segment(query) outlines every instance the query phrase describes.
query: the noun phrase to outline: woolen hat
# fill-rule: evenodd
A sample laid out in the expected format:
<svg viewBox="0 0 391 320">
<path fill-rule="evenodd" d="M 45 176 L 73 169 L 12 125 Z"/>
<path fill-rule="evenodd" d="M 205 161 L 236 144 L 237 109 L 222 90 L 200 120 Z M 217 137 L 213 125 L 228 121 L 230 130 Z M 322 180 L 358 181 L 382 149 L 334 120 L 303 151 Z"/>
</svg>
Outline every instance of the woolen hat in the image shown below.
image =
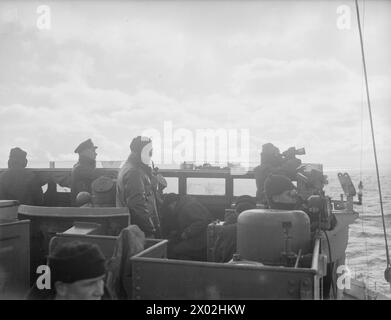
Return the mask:
<svg viewBox="0 0 391 320">
<path fill-rule="evenodd" d="M 270 198 L 273 196 L 278 195 L 284 192 L 285 191 L 294 189 L 295 187 L 291 181 L 290 179 L 285 176 L 281 175 L 275 175 L 271 174 L 265 181 L 264 186 L 265 193 L 268 198 Z"/>
<path fill-rule="evenodd" d="M 23 150 L 18 147 L 15 147 L 10 150 L 9 158 L 12 159 L 26 159 L 27 155 L 27 153 Z"/>
<path fill-rule="evenodd" d="M 59 281 L 66 283 L 71 283 L 82 280 L 96 278 L 102 276 L 106 273 L 105 258 L 99 247 L 95 244 L 72 241 L 73 242 L 66 243 L 57 248 L 57 249 L 53 254 L 48 257 L 48 264 L 50 268 L 53 283 Z"/>
</svg>

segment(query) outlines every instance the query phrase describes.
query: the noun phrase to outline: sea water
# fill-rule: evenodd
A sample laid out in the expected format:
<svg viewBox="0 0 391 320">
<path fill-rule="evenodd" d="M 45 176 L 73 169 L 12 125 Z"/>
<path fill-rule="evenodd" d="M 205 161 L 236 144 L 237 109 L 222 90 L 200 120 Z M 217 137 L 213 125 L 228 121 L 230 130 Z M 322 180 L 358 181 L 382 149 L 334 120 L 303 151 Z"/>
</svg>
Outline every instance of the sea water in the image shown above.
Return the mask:
<svg viewBox="0 0 391 320">
<path fill-rule="evenodd" d="M 354 205 L 354 210 L 359 213 L 359 218 L 350 226 L 348 247 L 347 247 L 345 264 L 350 271 L 352 277 L 365 282 L 368 288 L 384 294 L 391 298 L 391 292 L 390 285 L 384 280 L 384 271 L 386 267 L 386 256 L 385 245 L 376 174 L 374 171 L 353 171 L 347 170 L 357 191 L 360 179 L 363 183 L 363 205 Z M 187 192 L 190 194 L 199 194 L 224 195 L 224 179 L 203 179 L 188 179 L 188 185 Z M 385 217 L 386 228 L 391 247 L 391 174 L 382 174 L 380 177 L 383 199 L 383 206 Z M 337 176 L 338 170 L 323 173 L 328 176 L 328 183 L 325 187 L 326 194 L 332 197 L 332 199 L 339 200 L 340 196 L 343 192 Z M 245 194 L 255 196 L 256 189 L 254 180 L 241 179 L 234 182 L 234 195 L 237 196 Z M 174 189 L 170 192 L 176 192 Z"/>
<path fill-rule="evenodd" d="M 359 218 L 350 226 L 349 237 L 349 241 L 346 253 L 346 259 L 345 263 L 351 272 L 353 278 L 365 281 L 368 288 L 375 290 L 391 297 L 391 292 L 390 285 L 384 280 L 384 271 L 386 267 L 386 256 L 384 235 L 376 174 L 374 171 L 348 172 L 357 190 L 357 186 L 360 180 L 363 182 L 363 206 L 355 205 L 353 209 L 359 213 Z M 391 175 L 387 174 L 381 174 L 380 179 L 381 185 L 386 228 L 388 239 L 391 242 Z M 338 181 L 337 172 L 327 172 L 329 183 L 325 188 L 326 194 L 330 196 L 334 199 L 339 199 L 342 189 Z"/>
</svg>

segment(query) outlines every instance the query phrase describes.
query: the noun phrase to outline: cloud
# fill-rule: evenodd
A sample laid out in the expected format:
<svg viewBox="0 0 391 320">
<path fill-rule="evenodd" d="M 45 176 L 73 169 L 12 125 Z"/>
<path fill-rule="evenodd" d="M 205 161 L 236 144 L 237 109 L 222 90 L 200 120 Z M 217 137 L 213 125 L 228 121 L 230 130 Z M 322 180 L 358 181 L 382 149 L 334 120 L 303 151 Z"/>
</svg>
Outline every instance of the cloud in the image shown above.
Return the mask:
<svg viewBox="0 0 391 320">
<path fill-rule="evenodd" d="M 357 163 L 361 150 L 361 110 L 364 105 L 364 154 L 371 157 L 370 137 L 362 78 L 362 69 L 356 29 L 341 31 L 336 26 L 336 8 L 340 2 L 265 2 L 185 2 L 150 3 L 130 2 L 69 4 L 60 2 L 51 4 L 52 30 L 43 32 L 36 28 L 36 3 L 17 4 L 18 18 L 0 18 L 0 117 L 5 120 L 0 129 L 0 165 L 5 164 L 10 147 L 19 145 L 27 150 L 34 161 L 75 159 L 74 148 L 82 140 L 91 137 L 99 147 L 99 158 L 108 160 L 124 159 L 127 155 L 131 138 L 149 127 L 162 131 L 164 121 L 172 121 L 174 128 L 185 128 L 194 132 L 198 129 L 241 128 L 251 130 L 251 161 L 258 161 L 261 144 L 272 141 L 283 150 L 293 145 L 307 147 L 306 159 L 335 166 L 347 166 Z M 365 33 L 370 85 L 379 153 L 385 164 L 391 155 L 387 139 L 390 134 L 391 64 L 388 58 L 391 47 L 388 43 L 390 24 L 388 4 L 378 14 L 373 8 L 381 6 L 378 2 L 366 6 Z"/>
<path fill-rule="evenodd" d="M 285 60 L 258 58 L 249 63 L 242 65 L 236 67 L 233 72 L 233 87 L 241 94 L 246 93 L 259 96 L 274 97 L 279 95 L 291 97 L 295 95 L 303 96 L 314 91 L 319 92 L 325 88 L 330 91 L 346 84 L 353 76 L 349 70 L 334 59 L 326 60 L 311 60 L 305 59 Z"/>
</svg>

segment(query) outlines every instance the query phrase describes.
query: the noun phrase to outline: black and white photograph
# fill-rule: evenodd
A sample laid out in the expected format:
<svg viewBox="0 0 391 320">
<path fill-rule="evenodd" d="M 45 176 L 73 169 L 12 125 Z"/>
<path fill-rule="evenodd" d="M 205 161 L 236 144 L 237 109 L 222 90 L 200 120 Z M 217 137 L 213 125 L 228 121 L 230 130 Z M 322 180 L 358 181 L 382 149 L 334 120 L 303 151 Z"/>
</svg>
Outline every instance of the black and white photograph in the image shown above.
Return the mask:
<svg viewBox="0 0 391 320">
<path fill-rule="evenodd" d="M 0 300 L 131 300 L 145 319 L 177 319 L 234 316 L 242 320 L 254 307 L 249 300 L 391 300 L 391 265 L 389 243 L 391 236 L 391 144 L 387 139 L 391 138 L 391 1 L 383 0 L 244 0 L 113 0 L 72 0 L 13 1 L 0 1 Z"/>
</svg>

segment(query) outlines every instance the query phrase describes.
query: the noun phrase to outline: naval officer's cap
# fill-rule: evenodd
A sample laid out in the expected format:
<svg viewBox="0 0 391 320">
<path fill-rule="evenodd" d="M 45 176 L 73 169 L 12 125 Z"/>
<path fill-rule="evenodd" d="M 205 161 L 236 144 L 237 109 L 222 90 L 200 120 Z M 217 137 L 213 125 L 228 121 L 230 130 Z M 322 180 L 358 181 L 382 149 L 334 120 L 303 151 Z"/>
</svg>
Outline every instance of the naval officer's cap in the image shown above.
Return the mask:
<svg viewBox="0 0 391 320">
<path fill-rule="evenodd" d="M 96 149 L 98 147 L 94 145 L 91 139 L 86 139 L 88 140 L 84 141 L 81 143 L 79 145 L 74 151 L 76 153 L 80 153 L 85 150 L 88 149 L 92 149 L 92 148 Z"/>
</svg>

